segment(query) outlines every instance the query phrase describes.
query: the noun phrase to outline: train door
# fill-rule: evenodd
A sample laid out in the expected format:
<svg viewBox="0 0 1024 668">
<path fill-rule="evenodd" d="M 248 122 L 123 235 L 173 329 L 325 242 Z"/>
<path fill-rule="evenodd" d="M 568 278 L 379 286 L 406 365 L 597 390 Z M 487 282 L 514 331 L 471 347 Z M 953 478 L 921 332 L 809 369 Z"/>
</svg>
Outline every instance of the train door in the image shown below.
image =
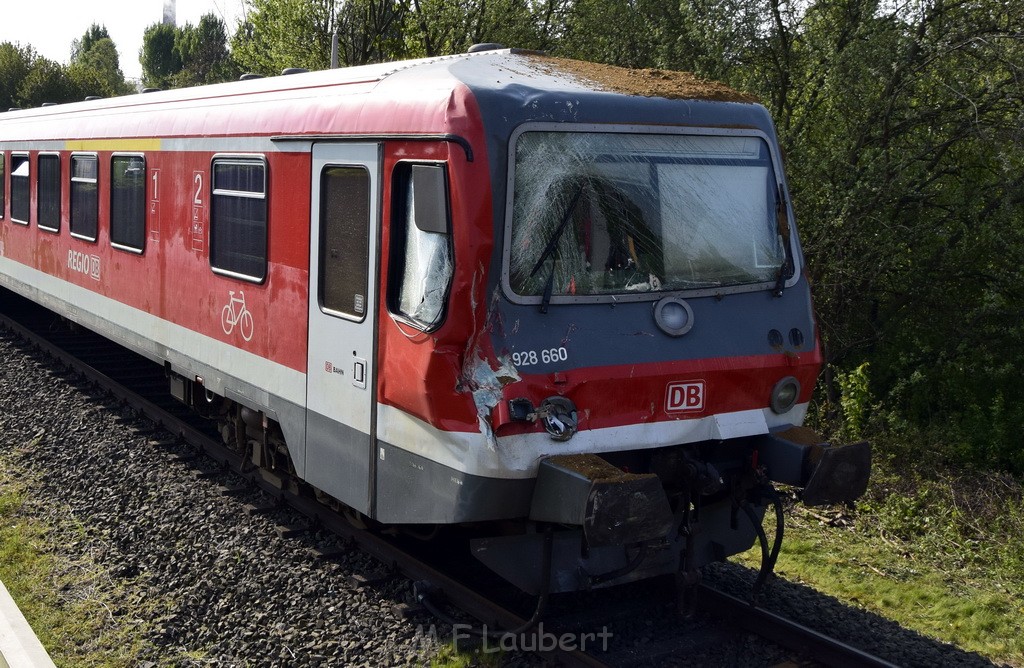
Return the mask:
<svg viewBox="0 0 1024 668">
<path fill-rule="evenodd" d="M 371 515 L 375 428 L 375 340 L 377 289 L 380 151 L 378 144 L 315 144 L 313 148 L 311 209 L 310 282 L 307 375 L 307 407 L 305 477 L 312 484 L 359 511 Z"/>
</svg>

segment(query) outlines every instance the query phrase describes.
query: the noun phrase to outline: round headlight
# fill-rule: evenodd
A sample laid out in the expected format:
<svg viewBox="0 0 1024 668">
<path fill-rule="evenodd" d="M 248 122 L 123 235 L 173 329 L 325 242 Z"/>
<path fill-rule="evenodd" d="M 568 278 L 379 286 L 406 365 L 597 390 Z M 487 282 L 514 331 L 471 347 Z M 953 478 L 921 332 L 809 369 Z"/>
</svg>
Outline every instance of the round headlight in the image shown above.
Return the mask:
<svg viewBox="0 0 1024 668">
<path fill-rule="evenodd" d="M 800 394 L 800 384 L 798 380 L 790 376 L 782 379 L 776 383 L 772 390 L 770 400 L 770 407 L 772 411 L 778 414 L 782 414 L 788 412 L 796 403 Z"/>
<path fill-rule="evenodd" d="M 688 332 L 693 324 L 693 311 L 685 301 L 676 297 L 665 297 L 655 304 L 654 315 L 657 324 L 662 331 L 671 336 L 680 336 Z"/>
</svg>

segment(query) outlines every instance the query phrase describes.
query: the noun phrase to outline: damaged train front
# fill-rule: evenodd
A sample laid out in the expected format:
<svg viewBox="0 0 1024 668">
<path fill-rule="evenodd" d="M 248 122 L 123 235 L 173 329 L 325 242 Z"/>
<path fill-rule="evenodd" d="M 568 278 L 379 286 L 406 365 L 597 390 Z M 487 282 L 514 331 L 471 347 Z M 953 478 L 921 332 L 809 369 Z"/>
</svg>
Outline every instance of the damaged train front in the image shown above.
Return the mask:
<svg viewBox="0 0 1024 668">
<path fill-rule="evenodd" d="M 685 586 L 697 583 L 701 566 L 762 544 L 764 577 L 777 558 L 782 522 L 778 522 L 773 545 L 761 524 L 770 506 L 783 518 L 775 483 L 793 486 L 808 504 L 850 502 L 864 492 L 871 462 L 868 443 L 833 445 L 802 425 L 821 362 L 808 285 L 774 136 L 758 127 L 713 129 L 526 124 L 512 135 L 501 281 L 490 325 L 494 351 L 511 372 L 495 398 L 489 419 L 495 444 L 536 477 L 527 518 L 514 531 L 473 541 L 475 556 L 527 592 L 544 593 L 594 588 L 674 572 Z"/>
</svg>

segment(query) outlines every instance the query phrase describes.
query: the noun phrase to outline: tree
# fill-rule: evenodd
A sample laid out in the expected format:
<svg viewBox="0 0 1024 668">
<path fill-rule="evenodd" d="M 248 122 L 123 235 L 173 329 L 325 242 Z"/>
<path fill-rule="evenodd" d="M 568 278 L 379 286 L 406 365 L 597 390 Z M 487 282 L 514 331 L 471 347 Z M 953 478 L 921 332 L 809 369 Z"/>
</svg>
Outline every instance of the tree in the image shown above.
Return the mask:
<svg viewBox="0 0 1024 668">
<path fill-rule="evenodd" d="M 148 87 L 166 88 L 171 85 L 172 77 L 182 70 L 182 64 L 180 54 L 175 48 L 176 36 L 176 28 L 170 24 L 156 23 L 146 29 L 144 33 L 142 50 L 140 56 L 143 74 L 143 84 Z"/>
<path fill-rule="evenodd" d="M 339 37 L 339 64 L 354 65 L 388 61 L 408 57 L 405 41 L 404 21 L 409 11 L 408 2 L 391 0 L 349 0 L 338 8 L 332 31 L 337 30 Z"/>
<path fill-rule="evenodd" d="M 10 108 L 20 106 L 21 102 L 18 92 L 32 68 L 32 64 L 37 57 L 31 47 L 23 47 L 4 41 L 0 46 L 0 112 L 5 111 Z"/>
<path fill-rule="evenodd" d="M 264 75 L 274 75 L 289 67 L 301 67 L 309 69 L 322 69 L 329 67 L 335 0 L 250 0 L 247 20 L 239 28 L 232 41 L 232 53 L 243 70 Z"/>
<path fill-rule="evenodd" d="M 20 84 L 17 91 L 17 106 L 26 107 L 36 107 L 48 103 L 58 104 L 73 101 L 80 99 L 79 92 L 66 75 L 64 69 L 59 63 L 39 56 L 33 63 L 31 69 Z"/>
<path fill-rule="evenodd" d="M 1024 18 L 1020 5 L 1001 0 L 966 3 L 924 2 L 913 9 L 865 0 L 820 0 L 754 44 L 742 76 L 766 96 L 788 150 L 788 165 L 816 297 L 827 363 L 849 370 L 870 359 L 874 392 L 902 418 L 924 427 L 942 428 L 978 459 L 1024 470 L 1024 462 L 1012 437 L 1024 424 L 1024 395 L 1015 370 L 1024 367 L 1024 331 L 1018 315 L 1024 311 L 1024 136 L 1019 119 L 1024 108 L 1024 54 L 1016 28 Z"/>
<path fill-rule="evenodd" d="M 83 95 L 97 95 L 107 97 L 129 94 L 135 89 L 127 83 L 119 65 L 119 58 L 115 44 L 107 35 L 106 28 L 93 24 L 82 38 L 73 42 L 72 51 L 72 59 L 67 69 L 67 75 Z"/>
<path fill-rule="evenodd" d="M 548 49 L 555 54 L 627 66 L 690 70 L 757 95 L 774 116 L 786 158 L 789 184 L 814 293 L 825 360 L 825 403 L 839 392 L 832 375 L 871 365 L 871 391 L 901 423 L 935 430 L 956 443 L 964 457 L 1024 471 L 1024 458 L 1014 439 L 1024 428 L 1024 386 L 1018 380 L 1024 361 L 1024 103 L 1024 4 L 1013 0 L 922 0 L 910 4 L 875 0 L 678 0 L 406 0 L 252 0 L 250 22 L 236 36 L 236 53 L 244 52 L 248 68 L 270 74 L 286 66 L 326 67 L 332 30 L 339 28 L 343 61 L 350 64 L 408 56 L 434 56 L 465 51 L 475 41 Z"/>
<path fill-rule="evenodd" d="M 111 39 L 105 26 L 101 26 L 94 23 L 90 27 L 80 39 L 73 40 L 71 50 L 71 58 L 72 62 L 79 60 L 84 54 L 89 52 L 96 43 L 103 39 Z"/>
<path fill-rule="evenodd" d="M 222 82 L 237 78 L 238 70 L 228 49 L 227 31 L 224 22 L 213 14 L 205 14 L 196 27 L 188 24 L 176 31 L 174 48 L 178 55 L 181 63 L 181 69 L 174 77 L 174 86 L 188 86 Z"/>
</svg>

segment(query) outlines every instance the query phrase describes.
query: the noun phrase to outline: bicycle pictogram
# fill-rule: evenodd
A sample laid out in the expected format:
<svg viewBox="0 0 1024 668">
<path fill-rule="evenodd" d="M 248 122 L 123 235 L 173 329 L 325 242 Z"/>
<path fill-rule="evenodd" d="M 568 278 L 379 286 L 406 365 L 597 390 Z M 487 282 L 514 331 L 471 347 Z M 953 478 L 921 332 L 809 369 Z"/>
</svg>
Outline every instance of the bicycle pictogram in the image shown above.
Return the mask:
<svg viewBox="0 0 1024 668">
<path fill-rule="evenodd" d="M 253 316 L 246 306 L 244 296 L 244 291 L 238 291 L 238 297 L 235 296 L 235 291 L 229 291 L 229 303 L 222 309 L 222 328 L 225 334 L 230 335 L 237 325 L 242 338 L 246 341 L 251 340 L 254 332 L 254 325 Z"/>
</svg>

